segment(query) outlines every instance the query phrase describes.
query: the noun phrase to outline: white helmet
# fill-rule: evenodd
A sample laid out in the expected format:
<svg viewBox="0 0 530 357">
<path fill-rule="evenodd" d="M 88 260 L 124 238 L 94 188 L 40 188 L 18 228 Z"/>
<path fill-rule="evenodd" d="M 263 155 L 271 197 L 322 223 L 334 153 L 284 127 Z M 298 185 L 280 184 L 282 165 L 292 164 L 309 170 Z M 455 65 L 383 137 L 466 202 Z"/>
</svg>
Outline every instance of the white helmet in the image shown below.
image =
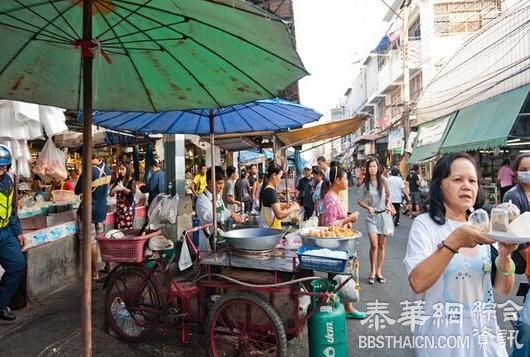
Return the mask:
<svg viewBox="0 0 530 357">
<path fill-rule="evenodd" d="M 109 230 L 105 235 L 105 239 L 121 239 L 125 238 L 125 236 L 123 232 L 117 229 L 111 229 L 113 230 Z"/>
</svg>

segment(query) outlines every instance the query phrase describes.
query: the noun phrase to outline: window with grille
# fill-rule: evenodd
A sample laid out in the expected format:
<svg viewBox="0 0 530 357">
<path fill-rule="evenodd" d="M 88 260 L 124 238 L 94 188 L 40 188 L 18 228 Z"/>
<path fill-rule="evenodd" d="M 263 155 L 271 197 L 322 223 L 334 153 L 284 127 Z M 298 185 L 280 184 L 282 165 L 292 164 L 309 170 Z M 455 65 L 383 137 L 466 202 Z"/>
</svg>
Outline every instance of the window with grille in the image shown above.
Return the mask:
<svg viewBox="0 0 530 357">
<path fill-rule="evenodd" d="M 445 35 L 449 35 L 453 33 L 460 33 L 475 32 L 498 15 L 501 10 L 501 4 L 502 0 L 435 0 L 433 7 L 434 15 L 434 26 L 436 34 Z"/>
</svg>

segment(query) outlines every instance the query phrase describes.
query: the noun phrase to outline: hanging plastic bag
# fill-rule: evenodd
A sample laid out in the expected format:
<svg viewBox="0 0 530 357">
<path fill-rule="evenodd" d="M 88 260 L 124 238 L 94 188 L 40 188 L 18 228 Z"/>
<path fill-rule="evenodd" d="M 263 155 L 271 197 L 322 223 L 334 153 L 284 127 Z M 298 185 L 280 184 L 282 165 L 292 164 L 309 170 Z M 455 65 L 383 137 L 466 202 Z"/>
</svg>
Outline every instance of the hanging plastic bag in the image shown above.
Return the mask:
<svg viewBox="0 0 530 357">
<path fill-rule="evenodd" d="M 178 210 L 179 202 L 179 197 L 177 193 L 174 197 L 168 195 L 164 199 L 159 213 L 160 217 L 161 223 L 166 223 L 175 224 L 176 222 Z"/>
<path fill-rule="evenodd" d="M 177 195 L 173 196 L 165 194 L 159 194 L 153 201 L 149 209 L 148 214 L 150 224 L 155 226 L 159 226 L 167 223 L 176 224 L 179 202 L 179 196 Z"/>
<path fill-rule="evenodd" d="M 338 292 L 342 303 L 351 303 L 359 301 L 359 290 L 357 289 L 357 285 L 354 279 L 352 277 Z M 333 279 L 337 282 L 337 286 L 340 286 L 350 276 L 346 275 L 336 275 Z"/>
<path fill-rule="evenodd" d="M 33 172 L 40 176 L 44 181 L 49 181 L 53 178 L 60 180 L 66 180 L 67 176 L 67 172 L 65 162 L 65 154 L 56 148 L 53 141 L 50 137 L 46 142 L 34 167 Z"/>
<path fill-rule="evenodd" d="M 184 236 L 183 238 L 183 242 L 179 259 L 178 264 L 180 271 L 183 271 L 192 266 L 192 261 L 188 245 L 187 240 Z"/>
</svg>

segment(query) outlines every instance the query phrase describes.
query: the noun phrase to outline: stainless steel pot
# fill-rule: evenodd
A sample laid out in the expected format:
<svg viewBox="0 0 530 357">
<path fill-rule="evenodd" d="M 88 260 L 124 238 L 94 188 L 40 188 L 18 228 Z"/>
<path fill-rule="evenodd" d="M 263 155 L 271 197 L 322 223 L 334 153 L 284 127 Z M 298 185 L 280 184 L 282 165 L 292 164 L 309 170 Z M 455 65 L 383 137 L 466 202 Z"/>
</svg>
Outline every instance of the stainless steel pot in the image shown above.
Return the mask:
<svg viewBox="0 0 530 357">
<path fill-rule="evenodd" d="M 250 213 L 252 214 L 249 214 L 248 219 L 246 223 L 246 224 L 254 226 L 259 226 L 259 215 L 254 213 Z"/>
<path fill-rule="evenodd" d="M 345 238 L 322 238 L 310 237 L 305 235 L 298 233 L 301 237 L 301 241 L 303 246 L 310 246 L 335 250 L 347 251 L 350 257 L 356 255 L 356 246 L 358 239 L 363 235 L 359 232 L 355 237 Z"/>
<path fill-rule="evenodd" d="M 244 228 L 225 232 L 222 234 L 229 246 L 237 249 L 258 251 L 259 250 L 267 250 L 272 249 L 277 245 L 284 235 L 284 232 L 280 230 L 267 228 Z"/>
</svg>

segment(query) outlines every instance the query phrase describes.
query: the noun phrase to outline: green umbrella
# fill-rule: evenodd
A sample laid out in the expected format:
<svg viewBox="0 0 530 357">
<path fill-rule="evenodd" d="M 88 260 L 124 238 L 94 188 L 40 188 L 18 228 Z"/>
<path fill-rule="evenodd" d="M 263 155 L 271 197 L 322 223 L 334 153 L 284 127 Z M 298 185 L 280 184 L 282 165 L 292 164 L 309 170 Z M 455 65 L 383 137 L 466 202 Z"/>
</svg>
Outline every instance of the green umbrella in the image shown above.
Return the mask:
<svg viewBox="0 0 530 357">
<path fill-rule="evenodd" d="M 0 27 L 2 35 L 0 41 L 0 91 L 2 98 L 45 104 L 74 109 L 79 108 L 82 92 L 80 88 L 81 70 L 80 50 L 95 54 L 93 81 L 94 90 L 93 107 L 99 110 L 148 111 L 153 112 L 197 108 L 216 108 L 276 96 L 291 83 L 307 74 L 295 50 L 285 23 L 280 19 L 249 3 L 235 0 L 93 0 L 92 31 L 91 41 L 82 40 L 81 32 L 83 2 L 78 0 L 21 0 L 0 2 Z"/>
<path fill-rule="evenodd" d="M 90 154 L 92 147 L 91 126 L 93 109 L 132 111 L 163 111 L 199 108 L 216 108 L 275 96 L 291 83 L 307 74 L 296 52 L 286 24 L 280 19 L 244 1 L 233 0 L 3 0 L 0 5 L 0 98 L 25 101 L 74 109 L 82 108 L 84 113 L 83 160 L 83 172 L 91 173 Z M 91 356 L 91 305 L 90 248 L 88 239 L 84 239 L 83 256 L 82 341 L 84 356 Z M 84 205 L 82 234 L 86 237 L 90 236 L 91 204 L 90 175 L 85 174 L 83 184 Z"/>
</svg>

